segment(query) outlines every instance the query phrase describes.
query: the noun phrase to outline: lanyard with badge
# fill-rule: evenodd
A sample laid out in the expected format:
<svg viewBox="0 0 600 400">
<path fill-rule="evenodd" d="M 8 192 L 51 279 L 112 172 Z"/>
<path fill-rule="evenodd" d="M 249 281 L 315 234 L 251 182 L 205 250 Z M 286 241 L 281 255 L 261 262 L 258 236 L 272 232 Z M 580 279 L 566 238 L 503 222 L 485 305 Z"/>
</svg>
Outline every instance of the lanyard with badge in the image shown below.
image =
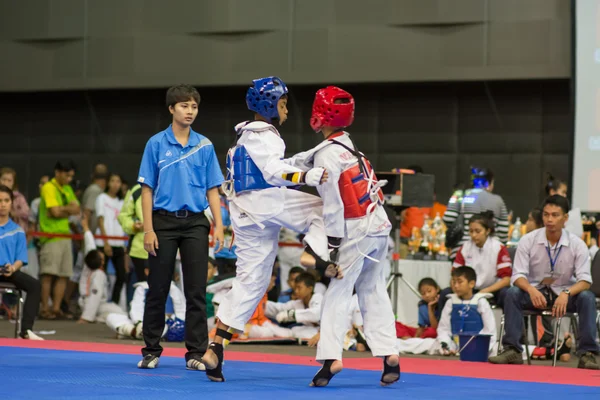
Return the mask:
<svg viewBox="0 0 600 400">
<path fill-rule="evenodd" d="M 551 248 L 549 242 L 546 248 L 550 263 L 550 272 L 545 275 L 543 280 L 542 280 L 541 284 L 546 285 L 551 285 L 561 276 L 555 269 L 556 264 L 563 246 L 558 244 L 560 244 L 560 238 L 559 241 L 554 248 L 554 259 L 552 256 Z M 555 249 L 558 247 L 558 250 Z"/>
</svg>

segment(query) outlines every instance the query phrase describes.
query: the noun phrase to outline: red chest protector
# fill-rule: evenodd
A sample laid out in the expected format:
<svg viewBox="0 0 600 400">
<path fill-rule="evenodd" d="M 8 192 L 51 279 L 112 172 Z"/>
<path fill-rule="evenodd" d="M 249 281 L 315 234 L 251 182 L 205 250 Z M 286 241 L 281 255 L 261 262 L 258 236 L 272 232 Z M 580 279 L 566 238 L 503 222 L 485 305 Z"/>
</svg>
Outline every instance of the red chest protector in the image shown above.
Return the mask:
<svg viewBox="0 0 600 400">
<path fill-rule="evenodd" d="M 330 139 L 332 143 L 340 145 L 354 155 L 358 160 L 355 164 L 343 171 L 339 179 L 339 186 L 340 194 L 344 207 L 344 219 L 356 219 L 366 216 L 370 208 L 372 209 L 378 205 L 382 205 L 384 201 L 383 193 L 381 189 L 377 184 L 378 182 L 372 167 L 367 158 L 361 153 L 337 141 Z M 377 204 L 372 206 L 373 202 Z"/>
</svg>

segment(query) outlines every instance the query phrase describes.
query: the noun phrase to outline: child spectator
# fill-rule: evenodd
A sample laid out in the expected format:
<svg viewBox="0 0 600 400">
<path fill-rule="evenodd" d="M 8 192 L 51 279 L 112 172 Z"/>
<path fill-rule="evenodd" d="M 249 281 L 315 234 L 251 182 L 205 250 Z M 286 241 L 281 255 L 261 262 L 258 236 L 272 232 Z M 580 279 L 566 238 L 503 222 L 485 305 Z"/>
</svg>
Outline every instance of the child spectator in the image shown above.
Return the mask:
<svg viewBox="0 0 600 400">
<path fill-rule="evenodd" d="M 297 277 L 301 274 L 305 272 L 305 269 L 299 266 L 295 266 L 290 269 L 287 280 L 287 284 L 289 289 L 282 292 L 279 297 L 278 302 L 283 303 L 289 302 L 291 300 L 295 300 L 294 293 L 295 281 Z"/>
<path fill-rule="evenodd" d="M 496 326 L 493 312 L 486 298 L 491 294 L 481 293 L 474 294 L 474 290 L 477 279 L 477 275 L 474 269 L 464 266 L 452 270 L 452 285 L 453 293 L 443 309 L 437 331 L 437 341 L 432 352 L 444 355 L 453 355 L 458 352 L 457 335 L 461 333 L 478 334 L 486 334 L 491 335 L 490 344 L 490 350 L 496 344 Z"/>
<path fill-rule="evenodd" d="M 418 308 L 418 328 L 407 326 L 396 320 L 396 329 L 397 337 L 402 339 L 415 338 L 436 338 L 438 323 L 441 313 L 441 307 L 439 307 L 440 289 L 436 281 L 431 278 L 423 278 L 418 285 L 418 289 L 421 295 L 422 299 L 419 303 Z"/>
<path fill-rule="evenodd" d="M 469 266 L 475 269 L 477 281 L 474 289 L 476 293 L 491 293 L 497 305 L 502 306 L 504 298 L 510 284 L 510 279 L 512 272 L 512 261 L 507 248 L 494 236 L 494 222 L 492 213 L 490 211 L 473 215 L 469 221 L 469 239 L 459 249 L 452 267 Z M 451 291 L 451 287 L 442 291 L 439 296 L 442 310 Z"/>
<path fill-rule="evenodd" d="M 294 293 L 297 300 L 291 300 L 285 303 L 274 302 L 268 301 L 265 314 L 268 318 L 274 318 L 280 323 L 296 323 L 301 324 L 291 328 L 294 337 L 303 339 L 313 337 L 318 331 L 318 327 L 320 319 L 323 296 L 314 292 L 315 282 L 314 276 L 307 272 L 304 272 L 297 276 L 294 282 Z"/>
<path fill-rule="evenodd" d="M 106 258 L 104 253 L 96 249 L 96 246 L 93 235 L 89 229 L 89 224 L 87 218 L 82 218 L 82 225 L 84 232 L 85 266 L 82 272 L 79 284 L 79 291 L 80 295 L 79 304 L 82 310 L 82 314 L 77 323 L 82 324 L 97 322 L 105 322 L 107 316 L 111 313 L 126 314 L 119 306 L 114 303 L 108 303 L 108 279 L 105 272 Z"/>
<path fill-rule="evenodd" d="M 275 286 L 276 280 L 276 272 L 274 272 L 271 277 L 271 281 L 265 294 L 254 313 L 246 325 L 245 334 L 248 338 L 264 338 L 277 337 L 290 338 L 294 337 L 292 330 L 287 328 L 282 327 L 272 322 L 266 315 L 266 310 L 268 302 L 268 297 L 267 293 Z"/>
<path fill-rule="evenodd" d="M 145 277 L 144 280 L 135 284 L 135 291 L 130 306 L 129 316 L 119 313 L 110 313 L 106 318 L 106 322 L 107 326 L 117 333 L 119 338 L 131 338 L 141 340 L 143 337 L 142 333 L 143 325 L 143 317 L 148 287 Z M 174 318 L 185 320 L 186 303 L 184 295 L 174 282 L 171 282 L 169 293 L 166 304 L 165 311 L 165 319 Z M 165 325 L 163 337 L 167 332 L 169 326 Z M 148 271 L 146 270 L 146 276 Z"/>
</svg>

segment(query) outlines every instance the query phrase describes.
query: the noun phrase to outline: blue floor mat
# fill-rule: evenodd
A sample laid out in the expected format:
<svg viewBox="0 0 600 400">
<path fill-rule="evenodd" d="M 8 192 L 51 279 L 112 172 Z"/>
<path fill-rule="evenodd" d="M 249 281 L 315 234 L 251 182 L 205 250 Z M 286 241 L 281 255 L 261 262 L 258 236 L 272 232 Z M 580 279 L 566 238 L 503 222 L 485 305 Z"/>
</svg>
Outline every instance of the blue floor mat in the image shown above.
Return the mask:
<svg viewBox="0 0 600 400">
<path fill-rule="evenodd" d="M 368 371 L 346 370 L 334 378 L 328 388 L 312 388 L 307 386 L 318 368 L 304 366 L 228 361 L 225 366 L 226 383 L 215 383 L 208 381 L 203 371 L 186 371 L 183 358 L 161 357 L 159 368 L 154 370 L 142 370 L 135 368 L 140 356 L 129 355 L 34 349 L 7 347 L 0 347 L 0 363 L 1 397 L 7 399 L 178 399 L 242 400 L 257 399 L 327 400 L 338 399 L 425 399 L 440 400 L 497 399 L 502 400 L 531 399 L 534 392 L 536 397 L 579 399 L 600 399 L 600 388 L 562 385 L 414 374 L 403 374 L 400 383 L 387 387 L 379 387 L 380 372 Z"/>
</svg>

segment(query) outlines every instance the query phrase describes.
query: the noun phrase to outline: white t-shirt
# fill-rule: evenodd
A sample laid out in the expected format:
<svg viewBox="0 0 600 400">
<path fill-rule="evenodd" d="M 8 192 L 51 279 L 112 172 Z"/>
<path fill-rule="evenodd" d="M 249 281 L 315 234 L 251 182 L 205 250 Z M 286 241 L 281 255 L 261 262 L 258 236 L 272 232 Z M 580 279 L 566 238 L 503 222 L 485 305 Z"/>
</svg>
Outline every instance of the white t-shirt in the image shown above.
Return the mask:
<svg viewBox="0 0 600 400">
<path fill-rule="evenodd" d="M 104 217 L 104 227 L 107 236 L 126 236 L 117 218 L 124 202 L 123 200 L 116 198 L 111 198 L 107 193 L 101 193 L 96 200 L 95 207 L 96 217 Z M 113 247 L 125 247 L 125 241 L 121 240 L 108 240 L 109 245 Z M 97 239 L 95 244 L 99 247 L 104 246 L 104 240 Z M 97 228 L 96 235 L 101 235 L 100 228 Z"/>
</svg>

